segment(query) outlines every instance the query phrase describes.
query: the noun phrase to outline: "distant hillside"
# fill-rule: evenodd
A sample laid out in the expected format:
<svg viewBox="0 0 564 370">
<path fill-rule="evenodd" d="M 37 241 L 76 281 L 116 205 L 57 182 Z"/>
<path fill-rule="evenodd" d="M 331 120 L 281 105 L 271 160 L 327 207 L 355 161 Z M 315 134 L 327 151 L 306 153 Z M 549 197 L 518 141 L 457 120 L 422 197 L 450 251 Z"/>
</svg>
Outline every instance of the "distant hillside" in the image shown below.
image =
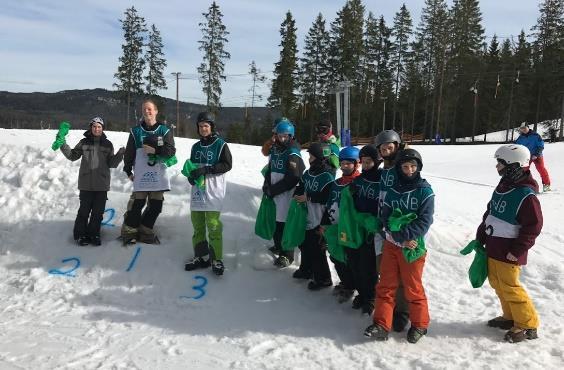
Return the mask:
<svg viewBox="0 0 564 370">
<path fill-rule="evenodd" d="M 99 115 L 103 117 L 109 130 L 125 130 L 135 122 L 141 116 L 140 109 L 142 98 L 137 98 L 132 106 L 131 113 L 131 125 L 126 125 L 126 103 L 120 101 L 116 92 L 103 89 L 88 89 L 84 90 L 68 90 L 55 93 L 16 93 L 0 91 L 0 128 L 24 128 L 28 129 L 53 128 L 58 127 L 58 123 L 63 120 L 69 121 L 74 128 L 86 128 L 88 121 L 93 117 Z M 195 117 L 200 111 L 205 110 L 204 106 L 192 103 L 180 102 L 180 124 L 175 134 L 179 136 L 192 136 L 194 132 Z M 219 129 L 224 130 L 232 124 L 244 122 L 245 108 L 237 107 L 223 107 L 217 119 Z M 172 99 L 162 98 L 163 106 L 160 111 L 170 125 L 176 123 L 176 101 Z M 268 108 L 258 107 L 253 110 L 254 122 L 262 122 L 268 115 Z"/>
</svg>

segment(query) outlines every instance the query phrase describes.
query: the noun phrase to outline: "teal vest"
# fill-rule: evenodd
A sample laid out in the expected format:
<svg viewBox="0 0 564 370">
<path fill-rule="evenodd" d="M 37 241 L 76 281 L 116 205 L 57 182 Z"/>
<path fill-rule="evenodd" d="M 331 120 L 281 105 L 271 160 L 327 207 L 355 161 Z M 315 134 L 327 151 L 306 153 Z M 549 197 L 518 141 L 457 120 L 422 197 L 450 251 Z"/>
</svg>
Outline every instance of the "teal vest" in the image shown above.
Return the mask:
<svg viewBox="0 0 564 370">
<path fill-rule="evenodd" d="M 420 207 L 425 200 L 434 195 L 432 188 L 428 187 L 418 188 L 405 192 L 401 192 L 401 193 L 394 189 L 389 189 L 386 193 L 384 204 L 391 209 L 401 209 L 402 214 L 417 213 Z"/>
<path fill-rule="evenodd" d="M 144 139 L 149 136 L 156 136 L 160 137 L 158 141 L 163 141 L 163 137 L 169 132 L 169 128 L 164 124 L 160 124 L 155 131 L 148 131 L 143 128 L 142 125 L 138 125 L 132 128 L 131 130 L 135 143 L 136 150 L 142 148 Z"/>
<path fill-rule="evenodd" d="M 191 152 L 190 159 L 194 164 L 198 164 L 206 166 L 212 166 L 218 163 L 221 153 L 222 149 L 226 142 L 221 137 L 216 137 L 214 141 L 210 144 L 206 146 L 199 141 L 192 146 Z"/>
<path fill-rule="evenodd" d="M 397 181 L 398 177 L 398 175 L 395 166 L 394 167 L 387 169 L 382 169 L 381 179 L 380 184 L 380 190 L 384 192 L 388 191 L 389 190 L 394 187 Z"/>
<path fill-rule="evenodd" d="M 269 164 L 271 172 L 281 173 L 286 175 L 288 162 L 290 155 L 297 155 L 301 157 L 301 153 L 296 147 L 292 146 L 282 151 L 279 150 L 276 146 L 272 146 L 269 157 Z"/>
<path fill-rule="evenodd" d="M 304 172 L 302 177 L 302 181 L 304 185 L 305 193 L 310 194 L 316 192 L 321 192 L 324 187 L 330 183 L 334 181 L 334 176 L 328 172 L 324 172 L 317 175 L 312 175 L 309 170 Z"/>
<path fill-rule="evenodd" d="M 332 185 L 331 192 L 331 194 L 327 203 L 327 208 L 331 208 L 332 205 L 336 205 L 338 207 L 340 200 L 342 190 L 348 185 L 341 185 L 336 181 L 334 181 Z"/>
<path fill-rule="evenodd" d="M 512 189 L 505 193 L 501 193 L 494 191 L 489 204 L 490 208 L 489 214 L 501 220 L 513 225 L 518 225 L 517 216 L 520 207 L 524 199 L 535 193 L 530 187 L 518 187 Z"/>
</svg>

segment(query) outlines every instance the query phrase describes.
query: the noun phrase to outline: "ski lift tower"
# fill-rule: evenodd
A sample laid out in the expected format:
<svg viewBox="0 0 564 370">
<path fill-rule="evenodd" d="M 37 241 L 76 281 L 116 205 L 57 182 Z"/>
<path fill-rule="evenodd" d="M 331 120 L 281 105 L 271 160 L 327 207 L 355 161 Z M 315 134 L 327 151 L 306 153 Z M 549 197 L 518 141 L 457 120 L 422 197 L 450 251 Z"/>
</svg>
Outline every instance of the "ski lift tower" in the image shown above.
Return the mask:
<svg viewBox="0 0 564 370">
<path fill-rule="evenodd" d="M 341 139 L 341 143 L 343 147 L 351 145 L 350 118 L 350 88 L 352 85 L 347 79 L 342 81 L 338 82 L 333 90 L 336 96 L 336 104 L 337 126 L 339 129 Z"/>
</svg>

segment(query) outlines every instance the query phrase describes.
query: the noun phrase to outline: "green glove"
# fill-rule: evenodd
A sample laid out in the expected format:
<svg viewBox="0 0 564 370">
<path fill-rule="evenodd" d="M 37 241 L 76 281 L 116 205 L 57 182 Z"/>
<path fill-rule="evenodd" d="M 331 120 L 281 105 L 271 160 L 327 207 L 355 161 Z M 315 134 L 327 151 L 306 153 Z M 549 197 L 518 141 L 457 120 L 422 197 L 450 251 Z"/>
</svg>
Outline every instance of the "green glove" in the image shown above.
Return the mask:
<svg viewBox="0 0 564 370">
<path fill-rule="evenodd" d="M 188 178 L 191 178 L 190 174 L 194 169 L 199 168 L 194 164 L 192 163 L 190 159 L 187 159 L 185 163 L 181 172 L 182 174 Z M 203 175 L 196 179 L 195 178 L 195 183 L 198 188 L 203 189 L 204 189 L 205 185 L 205 179 Z"/>
<path fill-rule="evenodd" d="M 65 138 L 69 131 L 71 127 L 70 123 L 66 122 L 67 121 L 62 121 L 60 124 L 58 132 L 56 136 L 56 138 L 51 147 L 55 151 L 59 149 L 65 142 Z"/>
<path fill-rule="evenodd" d="M 400 231 L 402 227 L 408 224 L 417 219 L 417 215 L 414 213 L 410 213 L 403 215 L 400 209 L 396 208 L 392 212 L 388 220 L 388 227 L 390 231 L 395 232 Z M 412 249 L 406 248 L 402 248 L 402 252 L 407 262 L 410 263 L 414 262 L 426 253 L 426 249 L 425 244 L 423 237 L 419 237 L 416 239 L 417 243 L 417 247 Z"/>
<path fill-rule="evenodd" d="M 477 240 L 472 240 L 467 246 L 460 251 L 461 254 L 466 255 L 473 251 L 476 252 L 473 260 L 468 271 L 469 279 L 473 288 L 478 288 L 482 286 L 488 276 L 488 259 L 485 247 Z"/>
</svg>

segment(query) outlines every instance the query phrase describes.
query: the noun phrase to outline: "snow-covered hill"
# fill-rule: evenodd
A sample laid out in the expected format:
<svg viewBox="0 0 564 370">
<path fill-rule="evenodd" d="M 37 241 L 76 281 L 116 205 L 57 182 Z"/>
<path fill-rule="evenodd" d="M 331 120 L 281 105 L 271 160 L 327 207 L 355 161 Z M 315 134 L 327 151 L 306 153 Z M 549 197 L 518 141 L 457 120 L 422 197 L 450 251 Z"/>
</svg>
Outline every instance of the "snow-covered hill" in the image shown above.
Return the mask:
<svg viewBox="0 0 564 370">
<path fill-rule="evenodd" d="M 482 289 L 472 289 L 465 273 L 472 259 L 457 253 L 472 237 L 498 178 L 492 156 L 497 146 L 419 146 L 425 162 L 423 174 L 437 193 L 435 221 L 428 239 L 429 254 L 424 277 L 432 320 L 428 336 L 416 345 L 407 344 L 403 334 L 393 334 L 388 342 L 378 343 L 364 339 L 362 332 L 371 320 L 350 308 L 350 303 L 338 304 L 329 290 L 312 292 L 290 277 L 296 266 L 281 271 L 271 268 L 271 257 L 263 251 L 268 244 L 254 235 L 254 218 L 259 204 L 261 180 L 260 170 L 266 161 L 258 147 L 230 144 L 235 166 L 228 176 L 228 193 L 223 215 L 226 273 L 219 279 L 209 271 L 183 272 L 183 260 L 191 255 L 188 185 L 177 164 L 171 169 L 173 190 L 166 194 L 165 205 L 156 225 L 162 244 L 124 247 L 116 240 L 131 187 L 120 167 L 112 172 L 112 189 L 108 196 L 102 248 L 83 248 L 73 245 L 72 228 L 78 205 L 77 177 L 79 161 L 72 163 L 49 148 L 56 131 L 0 130 L 0 369 L 206 369 L 317 368 L 332 369 L 409 368 L 436 369 L 561 368 L 564 363 L 564 290 L 562 281 L 564 269 L 564 198 L 560 190 L 564 181 L 564 143 L 548 144 L 544 153 L 555 191 L 540 196 L 545 218 L 544 230 L 529 255 L 529 265 L 524 268 L 521 277 L 539 312 L 542 322 L 538 340 L 513 345 L 502 342 L 503 331 L 486 328 L 485 321 L 501 313 L 496 296 L 487 283 Z M 187 158 L 193 140 L 176 139 L 180 164 Z M 116 148 L 126 143 L 126 133 L 106 133 Z M 83 132 L 71 131 L 67 141 L 74 146 Z"/>
</svg>

